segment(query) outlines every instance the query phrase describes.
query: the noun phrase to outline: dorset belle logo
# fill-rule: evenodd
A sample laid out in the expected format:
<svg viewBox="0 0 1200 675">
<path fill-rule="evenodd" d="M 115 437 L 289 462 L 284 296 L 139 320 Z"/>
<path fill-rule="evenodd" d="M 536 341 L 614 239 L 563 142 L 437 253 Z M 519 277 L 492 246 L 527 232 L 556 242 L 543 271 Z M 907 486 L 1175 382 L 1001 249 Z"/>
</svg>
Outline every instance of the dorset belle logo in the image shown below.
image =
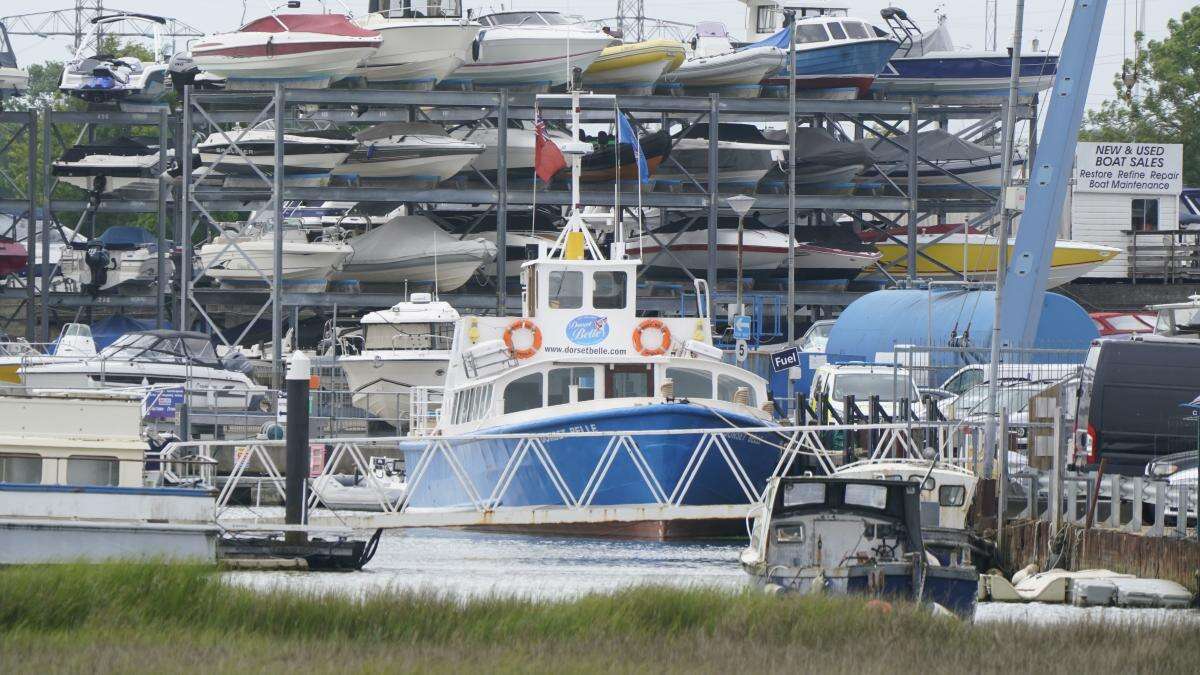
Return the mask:
<svg viewBox="0 0 1200 675">
<path fill-rule="evenodd" d="M 567 338 L 575 344 L 586 346 L 600 343 L 609 335 L 610 329 L 607 318 L 595 315 L 582 315 L 570 321 L 565 330 Z"/>
</svg>

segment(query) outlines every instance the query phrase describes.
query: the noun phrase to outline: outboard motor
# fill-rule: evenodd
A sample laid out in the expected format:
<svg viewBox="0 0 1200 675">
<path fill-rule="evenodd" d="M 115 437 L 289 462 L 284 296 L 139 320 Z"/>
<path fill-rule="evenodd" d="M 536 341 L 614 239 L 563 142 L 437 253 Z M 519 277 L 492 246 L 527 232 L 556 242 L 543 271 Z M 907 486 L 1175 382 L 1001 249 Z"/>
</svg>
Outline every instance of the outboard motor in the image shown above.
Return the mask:
<svg viewBox="0 0 1200 675">
<path fill-rule="evenodd" d="M 84 261 L 90 273 L 90 282 L 83 285 L 83 289 L 88 293 L 94 296 L 107 284 L 107 272 L 111 269 L 115 269 L 114 261 L 111 255 L 106 249 L 104 243 L 98 240 L 90 240 L 84 254 Z"/>
<path fill-rule="evenodd" d="M 221 364 L 224 369 L 229 371 L 240 372 L 248 377 L 252 377 L 254 368 L 252 363 L 247 358 L 240 350 L 234 350 L 225 355 L 221 360 Z"/>
</svg>

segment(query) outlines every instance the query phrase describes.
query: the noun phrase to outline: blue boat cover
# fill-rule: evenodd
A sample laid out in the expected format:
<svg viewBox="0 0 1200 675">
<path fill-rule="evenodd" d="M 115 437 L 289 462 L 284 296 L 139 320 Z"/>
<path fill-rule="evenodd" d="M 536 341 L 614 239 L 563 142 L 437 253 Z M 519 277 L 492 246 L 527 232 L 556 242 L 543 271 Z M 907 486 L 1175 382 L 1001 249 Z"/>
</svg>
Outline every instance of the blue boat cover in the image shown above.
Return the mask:
<svg viewBox="0 0 1200 675">
<path fill-rule="evenodd" d="M 789 43 L 792 27 L 789 26 L 768 37 L 756 42 L 745 45 L 735 51 L 739 51 L 759 47 L 774 47 L 785 50 L 789 49 Z"/>
</svg>

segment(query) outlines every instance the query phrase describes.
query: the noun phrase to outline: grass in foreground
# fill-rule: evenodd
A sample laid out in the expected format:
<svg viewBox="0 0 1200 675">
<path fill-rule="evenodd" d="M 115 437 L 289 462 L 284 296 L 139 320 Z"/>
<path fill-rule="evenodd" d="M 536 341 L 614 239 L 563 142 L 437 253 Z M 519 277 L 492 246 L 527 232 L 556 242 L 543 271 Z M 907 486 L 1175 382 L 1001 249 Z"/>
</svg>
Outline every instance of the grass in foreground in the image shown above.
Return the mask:
<svg viewBox="0 0 1200 675">
<path fill-rule="evenodd" d="M 97 566 L 22 567 L 0 570 L 0 671 L 6 672 L 209 672 L 340 671 L 505 672 L 895 672 L 910 668 L 928 672 L 1095 670 L 1103 672 L 1194 672 L 1194 629 L 1183 626 L 1105 626 L 1085 623 L 1046 628 L 1017 625 L 974 626 L 899 605 L 888 615 L 867 608 L 862 601 L 832 598 L 769 597 L 756 593 L 647 587 L 564 602 L 495 598 L 466 601 L 443 595 L 405 592 L 379 593 L 362 599 L 290 592 L 267 593 L 225 585 L 213 569 L 197 567 L 126 564 Z"/>
</svg>

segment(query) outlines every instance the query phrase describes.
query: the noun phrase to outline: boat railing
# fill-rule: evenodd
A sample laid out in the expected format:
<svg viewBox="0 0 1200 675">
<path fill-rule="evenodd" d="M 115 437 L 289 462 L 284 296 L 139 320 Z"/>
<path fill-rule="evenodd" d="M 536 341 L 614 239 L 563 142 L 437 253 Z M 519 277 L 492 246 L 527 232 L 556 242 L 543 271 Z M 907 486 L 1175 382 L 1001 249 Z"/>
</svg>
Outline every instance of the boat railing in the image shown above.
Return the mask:
<svg viewBox="0 0 1200 675">
<path fill-rule="evenodd" d="M 442 413 L 444 387 L 428 386 L 417 386 L 410 389 L 409 408 L 409 424 L 410 434 L 417 436 L 428 436 L 434 434 Z"/>
<path fill-rule="evenodd" d="M 704 505 L 705 512 L 741 518 L 760 506 L 767 481 L 755 479 L 744 444 L 754 438 L 753 452 L 770 453 L 770 477 L 805 473 L 830 474 L 843 463 L 841 449 L 832 444 L 853 433 L 872 432 L 878 439 L 865 456 L 931 460 L 959 466 L 972 452 L 961 445 L 979 441 L 979 428 L 941 422 L 854 425 L 841 424 L 635 431 L 566 431 L 553 433 L 440 435 L 415 430 L 404 436 L 312 439 L 309 444 L 323 459 L 303 464 L 310 481 L 341 474 L 368 476 L 363 486 L 374 498 L 374 510 L 395 516 L 409 514 L 411 518 L 396 523 L 430 523 L 446 517 L 456 523 L 544 520 L 548 509 L 566 509 L 575 518 L 599 517 L 596 510 L 631 507 L 643 514 L 693 508 L 695 501 L 704 499 L 694 487 L 701 472 L 723 471 L 740 496 L 729 504 Z M 194 452 L 206 456 L 231 456 L 234 460 L 225 475 L 216 478 L 222 486 L 216 505 L 218 522 L 245 525 L 266 523 L 277 515 L 253 512 L 247 522 L 245 511 L 231 511 L 235 491 L 258 488 L 285 496 L 284 472 L 277 461 L 283 456 L 284 440 L 184 441 L 171 446 L 176 453 Z M 599 505 L 597 496 L 616 466 L 632 462 L 636 479 L 644 483 L 649 502 L 633 505 Z M 529 508 L 504 505 L 517 482 L 530 479 L 550 483 L 559 503 Z M 369 457 L 403 457 L 407 486 L 402 496 L 371 478 Z M 681 471 L 668 475 L 649 461 L 665 437 L 684 438 L 691 449 Z M 412 508 L 413 496 L 433 489 L 453 492 L 464 500 L 453 517 L 421 505 Z M 485 448 L 507 446 L 498 465 L 485 472 L 472 471 L 472 461 Z M 309 523 L 350 524 L 349 514 L 328 510 L 313 514 Z M 567 480 L 565 460 L 578 473 L 582 457 L 587 481 Z M 390 526 L 360 520 L 355 527 Z"/>
</svg>

